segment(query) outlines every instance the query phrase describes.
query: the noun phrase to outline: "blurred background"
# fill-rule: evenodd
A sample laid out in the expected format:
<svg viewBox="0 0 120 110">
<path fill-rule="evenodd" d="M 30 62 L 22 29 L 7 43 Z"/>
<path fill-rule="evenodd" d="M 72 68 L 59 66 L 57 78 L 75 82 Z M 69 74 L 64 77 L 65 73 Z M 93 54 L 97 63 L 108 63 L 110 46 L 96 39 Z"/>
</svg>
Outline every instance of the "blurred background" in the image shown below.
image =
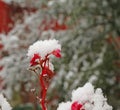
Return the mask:
<svg viewBox="0 0 120 110">
<path fill-rule="evenodd" d="M 55 67 L 55 72 L 56 74 L 52 81 L 47 94 L 47 104 L 48 110 L 55 110 L 60 102 L 70 100 L 72 90 L 84 85 L 88 81 L 95 85 L 96 88 L 102 88 L 105 95 L 108 99 L 108 103 L 113 106 L 113 110 L 120 110 L 120 0 L 0 0 L 0 91 L 6 96 L 14 110 L 42 110 L 37 102 L 35 97 L 30 91 L 30 89 L 35 88 L 39 89 L 37 80 L 34 74 L 28 70 L 29 66 L 29 60 L 26 55 L 29 46 L 33 43 L 38 40 L 47 39 L 55 39 L 59 40 L 62 46 L 62 59 L 54 59 L 53 63 Z"/>
</svg>

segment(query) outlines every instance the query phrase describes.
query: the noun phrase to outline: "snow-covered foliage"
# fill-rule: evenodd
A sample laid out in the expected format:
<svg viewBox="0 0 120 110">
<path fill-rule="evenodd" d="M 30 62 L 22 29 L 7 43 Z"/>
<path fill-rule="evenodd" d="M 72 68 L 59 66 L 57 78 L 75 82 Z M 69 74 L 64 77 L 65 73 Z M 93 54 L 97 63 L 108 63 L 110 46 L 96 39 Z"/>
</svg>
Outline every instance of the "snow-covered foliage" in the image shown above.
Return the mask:
<svg viewBox="0 0 120 110">
<path fill-rule="evenodd" d="M 101 88 L 98 88 L 95 90 L 93 85 L 91 83 L 87 83 L 82 87 L 80 87 L 75 90 L 73 90 L 72 95 L 71 102 L 69 102 L 71 101 L 67 102 L 63 103 L 65 102 L 60 103 L 57 109 L 58 110 L 112 110 L 112 106 L 108 105 L 107 100 L 107 98 L 103 96 L 103 94 Z"/>
<path fill-rule="evenodd" d="M 2 0 L 8 4 L 15 3 L 16 3 L 23 7 L 27 7 L 25 6 L 30 7 L 39 7 L 39 5 L 44 1 L 40 0 L 36 0 L 36 2 L 33 1 L 35 0 Z"/>
<path fill-rule="evenodd" d="M 0 94 L 0 110 L 12 110 L 12 108 L 9 103 L 8 103 L 6 99 L 3 95 L 4 94 Z"/>
<path fill-rule="evenodd" d="M 115 104 L 116 109 L 119 110 L 119 88 L 120 90 L 119 81 L 120 81 L 119 76 L 119 69 L 115 68 L 114 61 L 118 60 L 117 54 L 112 47 L 106 43 L 106 38 L 112 35 L 113 37 L 119 36 L 119 31 L 120 27 L 119 18 L 119 0 L 112 1 L 104 0 L 97 1 L 93 0 L 89 1 L 90 0 L 35 0 L 18 0 L 4 0 L 8 3 L 12 3 L 13 1 L 23 7 L 25 6 L 29 7 L 34 7 L 34 6 L 38 8 L 36 12 L 31 14 L 25 12 L 23 16 L 23 21 L 16 20 L 15 27 L 6 35 L 0 35 L 0 41 L 4 46 L 3 50 L 0 51 L 0 55 L 2 55 L 2 59 L 0 59 L 0 66 L 3 66 L 3 68 L 0 72 L 0 77 L 2 77 L 2 81 L 0 89 L 5 93 L 8 98 L 12 98 L 13 91 L 21 91 L 21 83 L 25 83 L 26 90 L 28 91 L 32 84 L 30 82 L 36 79 L 30 74 L 25 74 L 29 72 L 25 69 L 28 67 L 29 62 L 26 55 L 28 46 L 32 44 L 38 40 L 44 39 L 48 39 L 52 38 L 59 39 L 61 43 L 63 48 L 62 53 L 63 58 L 58 62 L 56 63 L 57 73 L 58 73 L 54 79 L 50 88 L 48 97 L 60 97 L 54 99 L 56 100 L 51 101 L 51 105 L 57 105 L 60 100 L 67 100 L 70 95 L 72 90 L 77 87 L 80 86 L 89 80 L 91 82 L 95 84 L 95 86 L 100 87 L 106 92 L 110 99 L 110 103 Z M 57 23 L 63 23 L 64 22 L 69 25 L 70 29 L 57 31 L 55 30 L 59 30 L 52 24 L 55 18 L 58 22 L 55 21 L 55 26 L 59 27 Z M 51 94 L 54 90 L 55 94 Z"/>
</svg>

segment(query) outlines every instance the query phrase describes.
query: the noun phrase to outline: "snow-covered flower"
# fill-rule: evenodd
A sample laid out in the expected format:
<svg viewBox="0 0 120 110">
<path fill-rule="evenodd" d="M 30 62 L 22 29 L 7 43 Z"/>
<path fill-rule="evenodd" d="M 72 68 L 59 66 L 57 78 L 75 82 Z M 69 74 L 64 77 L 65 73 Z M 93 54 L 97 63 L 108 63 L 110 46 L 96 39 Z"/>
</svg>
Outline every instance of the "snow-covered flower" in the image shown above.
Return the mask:
<svg viewBox="0 0 120 110">
<path fill-rule="evenodd" d="M 60 56 L 61 58 L 61 52 L 60 54 L 61 50 L 61 46 L 58 42 L 58 41 L 54 39 L 52 40 L 47 40 L 41 41 L 43 40 L 35 42 L 34 44 L 29 47 L 27 56 L 31 58 L 31 62 L 30 60 L 31 66 L 33 66 L 37 64 L 37 60 L 43 59 L 41 60 L 43 60 L 47 57 L 49 57 L 49 55 L 53 55 L 59 58 Z"/>
<path fill-rule="evenodd" d="M 84 105 L 77 102 L 74 102 L 71 106 L 71 110 L 80 110 L 83 106 Z"/>
<path fill-rule="evenodd" d="M 41 104 L 42 110 L 46 110 L 47 109 L 46 106 L 45 100 L 48 87 L 49 87 L 49 84 L 51 80 L 55 74 L 53 70 L 54 70 L 54 68 L 50 60 L 50 57 L 48 56 L 53 55 L 59 58 L 61 57 L 61 46 L 58 42 L 57 40 L 53 39 L 54 40 L 50 40 L 38 41 L 34 43 L 34 44 L 29 47 L 27 56 L 30 57 L 31 61 L 30 59 L 31 69 L 32 70 L 36 73 L 36 66 L 38 66 L 38 69 L 40 65 L 41 70 L 40 74 L 39 72 L 37 76 L 39 77 L 39 82 L 41 83 L 39 83 L 41 87 L 41 92 L 40 90 L 41 96 L 40 95 L 41 100 Z M 38 99 L 40 102 L 39 98 Z M 38 95 L 37 97 L 39 97 Z"/>
<path fill-rule="evenodd" d="M 103 95 L 102 90 L 99 88 L 98 87 L 95 91 L 94 88 L 94 87 L 91 83 L 87 83 L 82 87 L 80 87 L 72 92 L 72 99 L 71 97 L 72 101 L 70 103 L 70 100 L 68 104 L 67 102 L 65 103 L 59 104 L 59 108 L 58 106 L 57 110 L 64 110 L 62 109 L 67 110 L 112 110 L 112 108 L 109 104 L 108 106 L 107 100 Z M 67 109 L 64 109 L 65 108 Z"/>
<path fill-rule="evenodd" d="M 0 94 L 0 110 L 12 110 L 12 108 L 9 103 L 8 103 L 6 99 L 3 95 L 4 94 Z"/>
</svg>

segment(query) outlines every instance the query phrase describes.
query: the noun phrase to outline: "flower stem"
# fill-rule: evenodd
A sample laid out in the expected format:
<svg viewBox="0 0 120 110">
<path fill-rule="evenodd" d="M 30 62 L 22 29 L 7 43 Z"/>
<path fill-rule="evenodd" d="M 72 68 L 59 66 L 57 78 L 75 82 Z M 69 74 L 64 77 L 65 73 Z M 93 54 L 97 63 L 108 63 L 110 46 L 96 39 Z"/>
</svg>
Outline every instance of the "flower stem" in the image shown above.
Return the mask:
<svg viewBox="0 0 120 110">
<path fill-rule="evenodd" d="M 42 71 L 42 75 L 41 73 L 40 78 L 41 92 L 41 103 L 40 101 L 42 108 L 42 110 L 47 110 L 45 103 L 46 93 L 47 93 L 47 89 L 44 82 L 43 76 L 45 71 L 43 69 Z"/>
</svg>

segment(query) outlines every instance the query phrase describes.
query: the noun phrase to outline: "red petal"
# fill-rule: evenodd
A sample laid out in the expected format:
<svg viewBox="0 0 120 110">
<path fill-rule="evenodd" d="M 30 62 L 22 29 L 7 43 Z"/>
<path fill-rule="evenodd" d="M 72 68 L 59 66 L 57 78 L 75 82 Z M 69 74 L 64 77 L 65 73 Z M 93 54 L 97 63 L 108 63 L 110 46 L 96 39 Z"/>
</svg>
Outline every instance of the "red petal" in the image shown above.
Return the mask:
<svg viewBox="0 0 120 110">
<path fill-rule="evenodd" d="M 53 50 L 52 54 L 59 58 L 61 57 L 61 52 L 60 54 L 61 50 L 59 49 L 58 49 L 54 51 Z"/>
<path fill-rule="evenodd" d="M 33 58 L 30 60 L 31 67 L 32 66 L 39 64 L 35 61 L 38 59 L 40 59 L 40 58 L 39 54 L 34 54 Z"/>
<path fill-rule="evenodd" d="M 80 110 L 81 109 L 83 105 L 78 103 L 79 102 L 74 102 L 71 107 L 71 110 Z"/>
</svg>

